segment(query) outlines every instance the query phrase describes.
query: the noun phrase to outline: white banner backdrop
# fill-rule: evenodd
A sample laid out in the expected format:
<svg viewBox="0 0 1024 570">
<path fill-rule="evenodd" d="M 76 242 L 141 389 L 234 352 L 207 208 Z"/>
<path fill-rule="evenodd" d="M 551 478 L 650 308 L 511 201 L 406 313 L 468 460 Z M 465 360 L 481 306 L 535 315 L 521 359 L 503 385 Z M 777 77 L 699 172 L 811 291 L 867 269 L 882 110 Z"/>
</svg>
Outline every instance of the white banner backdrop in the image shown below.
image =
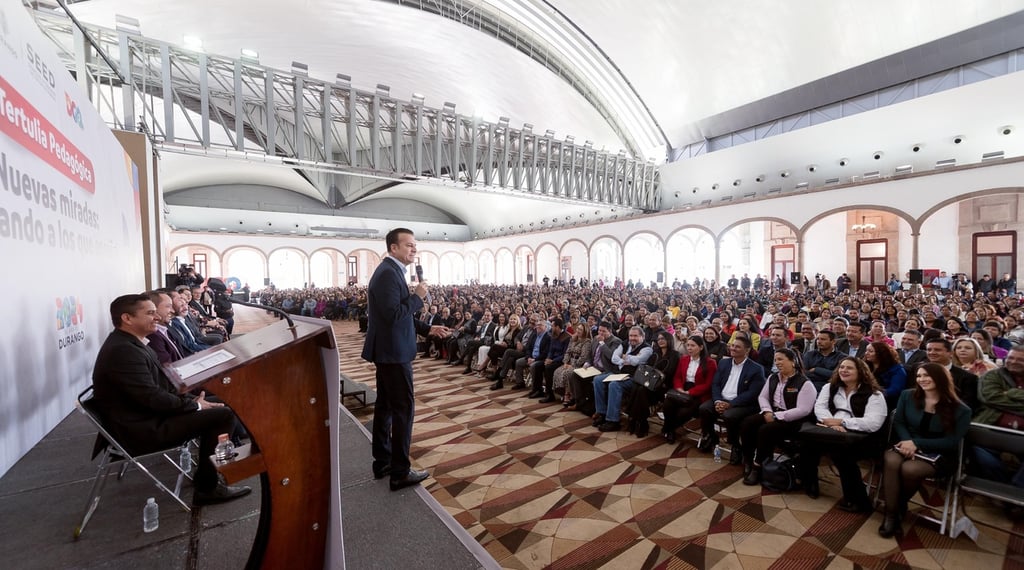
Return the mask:
<svg viewBox="0 0 1024 570">
<path fill-rule="evenodd" d="M 119 294 L 141 291 L 144 286 L 137 170 L 64 67 L 19 0 L 0 0 L 0 241 L 0 299 L 4 300 L 0 314 L 5 325 L 0 328 L 0 476 L 73 409 L 75 396 L 90 383 L 95 354 L 112 327 L 108 303 Z"/>
</svg>

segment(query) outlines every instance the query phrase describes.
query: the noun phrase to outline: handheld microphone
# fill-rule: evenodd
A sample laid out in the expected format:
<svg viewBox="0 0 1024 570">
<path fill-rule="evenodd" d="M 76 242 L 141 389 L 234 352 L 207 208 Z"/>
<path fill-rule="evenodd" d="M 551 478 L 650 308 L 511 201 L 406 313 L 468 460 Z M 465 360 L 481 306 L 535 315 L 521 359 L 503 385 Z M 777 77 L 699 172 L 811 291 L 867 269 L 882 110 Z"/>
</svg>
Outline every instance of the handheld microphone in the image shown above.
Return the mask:
<svg viewBox="0 0 1024 570">
<path fill-rule="evenodd" d="M 422 265 L 418 264 L 414 266 L 418 284 L 423 282 L 423 269 Z M 431 302 L 431 297 L 428 291 L 425 301 L 425 303 L 429 305 Z"/>
</svg>

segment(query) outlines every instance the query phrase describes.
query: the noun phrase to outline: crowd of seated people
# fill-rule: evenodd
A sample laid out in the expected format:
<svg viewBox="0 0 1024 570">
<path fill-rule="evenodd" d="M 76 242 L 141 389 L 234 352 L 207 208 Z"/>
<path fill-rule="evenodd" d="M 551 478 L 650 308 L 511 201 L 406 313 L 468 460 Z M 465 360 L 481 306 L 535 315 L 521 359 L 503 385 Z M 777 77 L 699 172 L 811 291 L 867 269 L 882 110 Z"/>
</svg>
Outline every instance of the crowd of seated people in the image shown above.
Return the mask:
<svg viewBox="0 0 1024 570">
<path fill-rule="evenodd" d="M 925 477 L 949 475 L 956 448 L 948 443 L 963 439 L 964 419 L 1024 427 L 1024 350 L 1015 350 L 1024 339 L 1019 296 L 1013 291 L 905 291 L 776 287 L 770 281 L 761 289 L 679 285 L 673 288 L 574 286 L 556 281 L 546 286 L 431 286 L 433 305 L 417 318 L 444 323 L 454 332 L 447 338 L 425 339 L 424 356 L 442 359 L 492 383 L 490 389 L 531 389 L 526 395 L 547 403 L 563 403 L 551 409 L 586 413 L 600 432 L 618 431 L 628 415 L 632 431 L 645 436 L 646 405 L 629 405 L 634 400 L 660 405 L 665 421 L 659 436 L 673 445 L 688 422 L 701 419 L 697 449 L 710 453 L 722 433 L 731 445 L 730 463 L 743 466 L 746 483 L 757 484 L 762 469 L 782 439 L 801 443 L 800 471 L 804 492 L 817 498 L 819 460 L 827 455 L 839 473 L 843 494 L 838 507 L 855 513 L 872 511 L 856 460 L 885 455 L 885 522 L 879 530 L 884 537 L 900 534 L 900 516 Z M 1005 466 L 1003 458 L 971 451 L 972 467 L 1024 487 L 1021 464 Z M 655 367 L 666 379 L 657 391 L 644 391 L 628 379 L 643 365 Z M 923 452 L 943 457 L 925 469 L 908 458 Z M 362 296 L 361 288 L 351 287 L 326 296 L 344 296 L 350 304 Z M 302 298 L 298 292 L 273 292 L 270 302 Z M 576 371 L 596 367 L 597 376 L 582 376 Z M 604 382 L 612 374 L 627 375 L 624 381 Z"/>
</svg>

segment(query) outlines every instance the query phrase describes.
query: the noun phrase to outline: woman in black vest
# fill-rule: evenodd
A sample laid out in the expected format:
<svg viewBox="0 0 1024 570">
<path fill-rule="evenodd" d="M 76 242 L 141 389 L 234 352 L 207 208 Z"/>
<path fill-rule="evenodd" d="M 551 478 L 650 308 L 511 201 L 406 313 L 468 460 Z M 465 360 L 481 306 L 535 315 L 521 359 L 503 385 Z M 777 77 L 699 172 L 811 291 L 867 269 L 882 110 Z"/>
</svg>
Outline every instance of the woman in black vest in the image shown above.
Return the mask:
<svg viewBox="0 0 1024 570">
<path fill-rule="evenodd" d="M 816 395 L 814 386 L 804 375 L 800 358 L 797 353 L 787 347 L 775 350 L 774 361 L 779 372 L 771 374 L 758 396 L 760 413 L 745 418 L 740 427 L 740 438 L 746 476 L 742 482 L 746 485 L 758 485 L 761 481 L 761 467 L 771 456 L 776 446 L 783 440 L 795 436 L 803 422 L 811 413 Z"/>
<path fill-rule="evenodd" d="M 828 453 L 840 476 L 843 496 L 837 507 L 848 512 L 869 512 L 873 511 L 857 462 L 860 458 L 876 455 L 882 443 L 880 431 L 888 415 L 884 394 L 865 362 L 859 358 L 846 357 L 841 359 L 829 382 L 819 393 L 814 409 L 818 423 L 816 427 L 802 431 L 799 438 L 801 443 L 801 478 L 807 495 L 818 498 L 818 466 L 822 455 Z"/>
</svg>

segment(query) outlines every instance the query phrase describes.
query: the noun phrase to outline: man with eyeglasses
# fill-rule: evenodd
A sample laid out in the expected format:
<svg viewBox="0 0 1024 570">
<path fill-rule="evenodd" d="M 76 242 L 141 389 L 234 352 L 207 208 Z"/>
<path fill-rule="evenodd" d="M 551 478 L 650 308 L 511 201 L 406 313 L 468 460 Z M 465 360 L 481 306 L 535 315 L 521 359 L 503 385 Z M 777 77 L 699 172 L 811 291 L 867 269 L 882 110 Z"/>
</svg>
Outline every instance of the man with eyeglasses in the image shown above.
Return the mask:
<svg viewBox="0 0 1024 570">
<path fill-rule="evenodd" d="M 752 347 L 751 340 L 744 335 L 737 335 L 728 346 L 731 357 L 720 362 L 712 383 L 712 398 L 700 406 L 700 412 L 702 434 L 697 446 L 700 451 L 709 452 L 718 444 L 719 438 L 714 428 L 716 420 L 721 418 L 726 425 L 728 441 L 732 449 L 730 465 L 741 465 L 742 459 L 739 443 L 739 427 L 743 419 L 758 412 L 759 407 L 757 399 L 765 381 L 764 367 L 748 357 Z"/>
</svg>

